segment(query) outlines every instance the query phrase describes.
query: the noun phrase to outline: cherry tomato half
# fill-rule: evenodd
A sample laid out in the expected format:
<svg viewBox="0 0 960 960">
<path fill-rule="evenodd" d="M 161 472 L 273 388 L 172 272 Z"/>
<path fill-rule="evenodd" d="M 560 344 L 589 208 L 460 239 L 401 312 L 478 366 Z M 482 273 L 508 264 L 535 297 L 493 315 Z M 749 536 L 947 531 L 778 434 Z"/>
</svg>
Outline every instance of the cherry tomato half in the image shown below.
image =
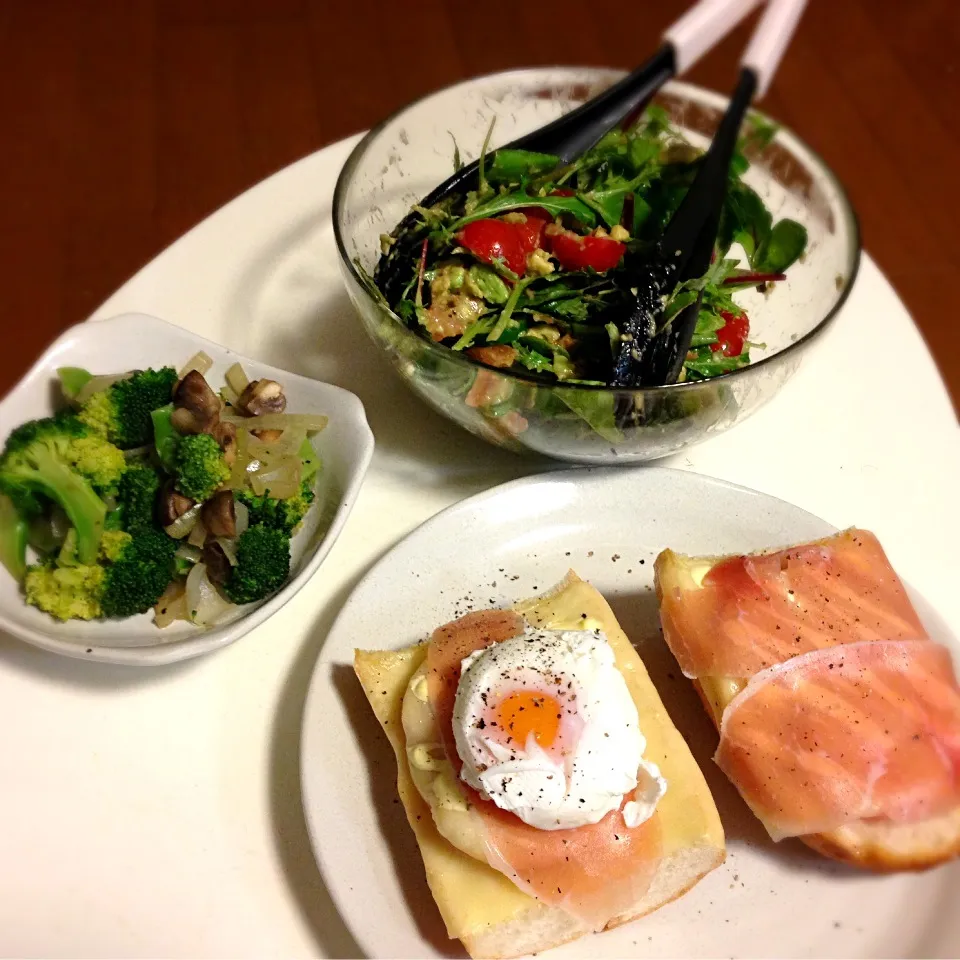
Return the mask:
<svg viewBox="0 0 960 960">
<path fill-rule="evenodd" d="M 543 233 L 548 221 L 536 216 L 528 215 L 525 223 L 509 224 L 514 227 L 521 247 L 525 255 L 534 251 L 542 245 L 543 239 Z"/>
<path fill-rule="evenodd" d="M 518 275 L 523 275 L 526 268 L 526 255 L 519 234 L 514 225 L 497 219 L 484 219 L 474 221 L 464 226 L 457 235 L 458 242 L 473 253 L 478 259 L 490 263 L 501 261 L 512 271 Z"/>
<path fill-rule="evenodd" d="M 605 237 L 589 236 L 581 237 L 571 231 L 547 233 L 544 239 L 551 253 L 557 258 L 565 270 L 579 270 L 591 268 L 600 274 L 618 265 L 626 249 L 624 243 Z"/>
<path fill-rule="evenodd" d="M 737 315 L 724 311 L 721 314 L 725 321 L 725 325 L 717 332 L 718 342 L 711 345 L 713 352 L 722 352 L 724 356 L 736 357 L 741 355 L 749 332 L 749 319 L 745 313 Z"/>
</svg>

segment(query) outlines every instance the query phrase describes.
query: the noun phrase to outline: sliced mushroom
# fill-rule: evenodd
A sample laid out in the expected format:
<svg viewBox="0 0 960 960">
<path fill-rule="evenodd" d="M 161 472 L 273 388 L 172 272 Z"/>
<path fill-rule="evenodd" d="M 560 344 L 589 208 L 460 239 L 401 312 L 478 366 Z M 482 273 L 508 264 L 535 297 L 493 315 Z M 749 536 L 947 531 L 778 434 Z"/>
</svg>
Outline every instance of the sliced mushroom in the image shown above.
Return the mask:
<svg viewBox="0 0 960 960">
<path fill-rule="evenodd" d="M 221 490 L 205 501 L 201 509 L 201 518 L 211 536 L 231 538 L 236 537 L 236 516 L 234 496 L 232 490 Z"/>
<path fill-rule="evenodd" d="M 281 438 L 283 431 L 276 429 L 262 429 L 260 430 L 252 430 L 251 433 L 264 443 L 268 444 L 276 442 Z"/>
<path fill-rule="evenodd" d="M 173 424 L 179 433 L 190 434 L 209 432 L 219 420 L 221 409 L 221 402 L 202 375 L 196 370 L 190 370 L 176 386 L 173 396 L 174 410 L 172 416 Z"/>
<path fill-rule="evenodd" d="M 210 432 L 223 451 L 225 459 L 228 465 L 232 466 L 236 460 L 237 448 L 237 431 L 236 426 L 232 423 L 219 420 Z"/>
<path fill-rule="evenodd" d="M 195 505 L 194 501 L 175 489 L 173 481 L 167 481 L 159 492 L 156 505 L 156 518 L 159 526 L 166 527 L 173 523 Z"/>
<path fill-rule="evenodd" d="M 206 566 L 207 576 L 214 585 L 221 586 L 228 581 L 231 571 L 231 564 L 222 546 L 216 540 L 210 539 L 204 545 L 202 555 L 202 561 Z"/>
<path fill-rule="evenodd" d="M 283 413 L 286 407 L 286 399 L 282 385 L 275 381 L 268 379 L 258 379 L 250 382 L 238 398 L 237 407 L 241 413 L 250 416 L 265 414 Z"/>
</svg>

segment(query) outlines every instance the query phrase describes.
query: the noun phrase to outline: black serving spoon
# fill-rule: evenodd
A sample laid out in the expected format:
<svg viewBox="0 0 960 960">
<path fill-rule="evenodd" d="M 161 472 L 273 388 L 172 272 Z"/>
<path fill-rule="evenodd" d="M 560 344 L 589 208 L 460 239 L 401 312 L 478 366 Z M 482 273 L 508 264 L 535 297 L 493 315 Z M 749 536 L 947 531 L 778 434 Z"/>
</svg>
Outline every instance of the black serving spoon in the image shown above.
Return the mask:
<svg viewBox="0 0 960 960">
<path fill-rule="evenodd" d="M 626 388 L 675 383 L 680 374 L 696 328 L 701 296 L 681 311 L 667 325 L 658 326 L 664 296 L 668 295 L 676 284 L 704 276 L 710 265 L 726 194 L 730 166 L 742 122 L 754 97 L 765 93 L 808 0 L 770 0 L 741 61 L 740 78 L 712 142 L 686 195 L 665 229 L 652 260 L 641 267 L 629 279 L 631 294 L 619 323 L 621 339 L 614 365 L 612 385 Z"/>
<path fill-rule="evenodd" d="M 646 63 L 594 98 L 554 121 L 499 148 L 543 153 L 558 157 L 561 164 L 569 163 L 598 142 L 604 134 L 644 107 L 663 84 L 673 76 L 684 72 L 726 35 L 759 4 L 762 0 L 701 0 L 663 33 L 663 45 Z M 392 234 L 399 239 L 379 260 L 375 273 L 376 283 L 389 302 L 397 300 L 409 279 L 409 262 L 423 239 L 411 236 L 410 228 L 420 221 L 420 215 L 412 210 Z M 479 183 L 479 160 L 464 166 L 432 190 L 418 205 L 427 209 L 454 195 L 463 196 Z"/>
</svg>

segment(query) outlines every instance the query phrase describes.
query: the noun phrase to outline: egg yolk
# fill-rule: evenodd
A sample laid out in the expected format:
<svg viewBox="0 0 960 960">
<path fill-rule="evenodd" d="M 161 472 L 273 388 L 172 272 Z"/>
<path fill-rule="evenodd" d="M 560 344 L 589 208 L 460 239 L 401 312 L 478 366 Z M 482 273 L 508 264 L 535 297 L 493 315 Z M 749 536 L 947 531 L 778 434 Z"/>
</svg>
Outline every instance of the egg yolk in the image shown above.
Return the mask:
<svg viewBox="0 0 960 960">
<path fill-rule="evenodd" d="M 497 708 L 497 723 L 503 729 L 519 744 L 525 744 L 531 732 L 540 746 L 546 748 L 553 744 L 558 734 L 562 709 L 558 701 L 550 695 L 535 691 L 520 691 L 510 695 L 500 702 Z"/>
</svg>

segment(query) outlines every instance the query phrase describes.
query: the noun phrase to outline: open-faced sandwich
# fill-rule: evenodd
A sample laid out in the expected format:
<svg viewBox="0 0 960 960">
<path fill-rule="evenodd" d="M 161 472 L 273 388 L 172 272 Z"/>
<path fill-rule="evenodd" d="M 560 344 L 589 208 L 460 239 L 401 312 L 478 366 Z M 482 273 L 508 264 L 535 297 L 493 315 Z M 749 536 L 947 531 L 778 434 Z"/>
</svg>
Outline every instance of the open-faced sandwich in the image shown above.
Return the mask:
<svg viewBox="0 0 960 960">
<path fill-rule="evenodd" d="M 853 528 L 823 540 L 767 554 L 721 558 L 690 558 L 665 550 L 656 561 L 656 578 L 664 636 L 685 675 L 693 680 L 721 735 L 716 760 L 775 840 L 794 836 L 828 856 L 878 870 L 918 869 L 943 862 L 960 852 L 960 694 L 948 650 L 930 639 L 874 534 Z"/>
<path fill-rule="evenodd" d="M 396 751 L 399 793 L 422 854 L 429 886 L 451 937 L 460 939 L 473 957 L 513 957 L 542 950 L 635 919 L 681 895 L 725 859 L 724 837 L 716 809 L 699 767 L 668 716 L 642 662 L 599 592 L 572 573 L 553 592 L 510 608 L 474 612 L 436 629 L 429 642 L 394 651 L 356 651 L 355 669 L 373 709 Z"/>
</svg>

